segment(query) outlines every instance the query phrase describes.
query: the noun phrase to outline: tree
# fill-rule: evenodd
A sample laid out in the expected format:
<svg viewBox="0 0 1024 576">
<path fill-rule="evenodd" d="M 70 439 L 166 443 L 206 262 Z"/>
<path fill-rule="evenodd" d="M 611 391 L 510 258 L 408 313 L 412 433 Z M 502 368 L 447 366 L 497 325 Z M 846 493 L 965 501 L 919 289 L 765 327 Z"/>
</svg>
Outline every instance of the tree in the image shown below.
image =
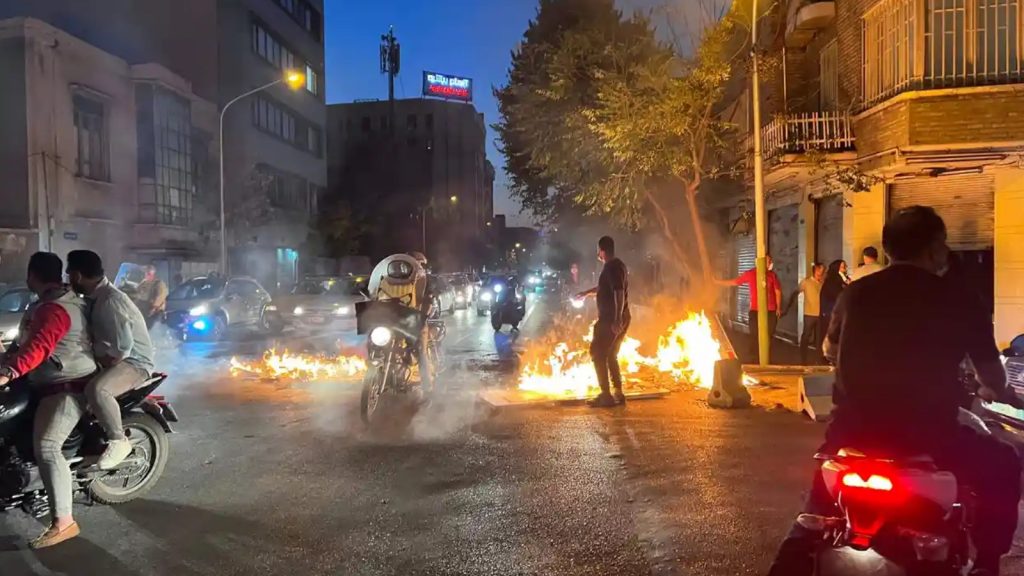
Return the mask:
<svg viewBox="0 0 1024 576">
<path fill-rule="evenodd" d="M 710 274 L 711 268 L 700 219 L 698 195 L 707 181 L 732 171 L 728 157 L 730 124 L 718 118 L 718 108 L 735 61 L 733 18 L 727 17 L 707 27 L 693 55 L 680 57 L 671 46 L 658 41 L 649 20 L 638 15 L 625 19 L 609 1 L 589 2 L 586 12 L 573 0 L 545 0 L 513 59 L 508 85 L 497 92 L 502 121 L 496 126 L 509 171 L 513 196 L 542 219 L 557 216 L 551 212 L 567 202 L 589 214 L 602 214 L 623 227 L 635 229 L 654 216 L 682 267 L 690 269 L 688 253 L 672 210 L 680 193 L 665 195 L 665 189 L 680 189 L 687 206 L 704 274 Z"/>
<path fill-rule="evenodd" d="M 365 221 L 357 216 L 348 202 L 343 199 L 336 199 L 327 204 L 320 212 L 316 225 L 316 243 L 320 246 L 322 255 L 333 258 L 362 254 L 362 244 L 368 229 Z"/>
</svg>

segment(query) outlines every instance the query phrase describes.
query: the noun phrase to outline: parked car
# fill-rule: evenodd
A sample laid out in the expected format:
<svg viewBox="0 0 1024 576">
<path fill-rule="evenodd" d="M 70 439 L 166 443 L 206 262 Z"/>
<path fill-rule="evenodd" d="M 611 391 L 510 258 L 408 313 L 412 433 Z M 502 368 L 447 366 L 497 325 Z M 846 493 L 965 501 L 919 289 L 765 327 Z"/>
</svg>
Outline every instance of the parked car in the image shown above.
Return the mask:
<svg viewBox="0 0 1024 576">
<path fill-rule="evenodd" d="M 300 282 L 286 295 L 278 297 L 275 302 L 282 317 L 289 323 L 297 328 L 309 330 L 330 329 L 355 329 L 355 303 L 365 300 L 362 292 L 363 288 L 360 277 L 310 276 Z"/>
<path fill-rule="evenodd" d="M 435 300 L 435 308 L 439 314 L 448 313 L 454 313 L 456 306 L 456 292 L 450 283 L 443 276 L 430 276 L 429 281 L 431 284 Z"/>
<path fill-rule="evenodd" d="M 167 325 L 179 331 L 183 339 L 204 338 L 219 339 L 228 329 L 241 328 L 252 328 L 269 333 L 279 333 L 284 327 L 283 317 L 271 301 L 271 296 L 256 280 L 246 277 L 232 277 L 226 281 L 216 276 L 195 278 L 183 283 L 170 292 L 167 301 Z"/>
<path fill-rule="evenodd" d="M 463 273 L 455 273 L 444 276 L 455 291 L 455 309 L 466 309 L 472 304 L 476 290 L 468 275 Z"/>
<path fill-rule="evenodd" d="M 38 298 L 26 286 L 15 286 L 7 288 L 0 296 L 0 351 L 2 351 L 12 343 L 17 337 L 21 318 L 29 305 Z"/>
</svg>

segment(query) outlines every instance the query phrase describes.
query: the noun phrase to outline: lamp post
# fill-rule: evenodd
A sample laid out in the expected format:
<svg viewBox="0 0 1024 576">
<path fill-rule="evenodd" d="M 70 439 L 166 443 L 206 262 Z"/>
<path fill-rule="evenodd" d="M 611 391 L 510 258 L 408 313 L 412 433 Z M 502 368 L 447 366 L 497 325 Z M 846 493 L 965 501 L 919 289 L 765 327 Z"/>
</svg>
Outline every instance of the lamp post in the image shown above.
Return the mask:
<svg viewBox="0 0 1024 576">
<path fill-rule="evenodd" d="M 247 97 L 282 83 L 287 85 L 293 90 L 299 89 L 305 82 L 305 74 L 292 70 L 286 70 L 280 78 L 244 93 L 227 102 L 220 111 L 219 118 L 219 204 L 220 226 L 220 267 L 222 275 L 227 276 L 227 255 L 225 209 L 224 147 L 224 122 L 225 114 L 230 106 Z"/>
<path fill-rule="evenodd" d="M 757 50 L 758 35 L 757 26 L 758 0 L 752 0 L 751 23 L 752 85 L 753 134 L 755 217 L 757 304 L 759 364 L 763 366 L 770 364 L 770 342 L 771 336 L 768 324 L 769 312 L 767 305 L 767 279 L 766 212 L 763 175 L 763 156 L 761 132 L 761 111 L 759 77 L 759 56 Z"/>
<path fill-rule="evenodd" d="M 433 210 L 433 205 L 432 203 L 420 208 L 420 215 L 422 230 L 422 251 L 425 255 L 427 252 L 427 248 L 426 233 L 427 229 L 426 222 L 426 213 L 428 209 Z M 456 205 L 459 199 L 457 195 L 452 195 L 448 198 L 452 205 Z"/>
</svg>

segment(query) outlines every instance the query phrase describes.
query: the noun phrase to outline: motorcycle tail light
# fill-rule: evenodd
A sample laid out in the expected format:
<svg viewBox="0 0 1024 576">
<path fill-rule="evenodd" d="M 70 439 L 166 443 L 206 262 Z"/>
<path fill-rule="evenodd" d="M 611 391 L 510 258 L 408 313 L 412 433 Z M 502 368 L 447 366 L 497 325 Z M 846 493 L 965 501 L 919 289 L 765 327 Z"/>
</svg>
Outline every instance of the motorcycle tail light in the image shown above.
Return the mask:
<svg viewBox="0 0 1024 576">
<path fill-rule="evenodd" d="M 886 476 L 878 474 L 863 474 L 853 471 L 843 474 L 842 481 L 843 486 L 849 488 L 860 489 L 883 492 L 892 492 L 894 487 L 892 480 Z"/>
</svg>

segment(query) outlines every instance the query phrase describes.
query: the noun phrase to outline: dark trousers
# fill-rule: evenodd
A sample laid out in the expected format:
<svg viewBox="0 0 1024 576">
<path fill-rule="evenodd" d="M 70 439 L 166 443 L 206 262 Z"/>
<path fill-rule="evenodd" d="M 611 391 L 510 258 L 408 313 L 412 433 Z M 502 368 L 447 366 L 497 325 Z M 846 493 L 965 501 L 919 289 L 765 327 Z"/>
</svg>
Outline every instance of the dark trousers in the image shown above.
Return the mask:
<svg viewBox="0 0 1024 576">
<path fill-rule="evenodd" d="M 755 364 L 759 359 L 759 350 L 758 333 L 759 327 L 758 312 L 755 310 L 750 310 L 748 316 L 748 324 L 750 332 L 750 356 Z M 769 358 L 768 362 L 770 363 L 770 352 L 771 338 L 773 338 L 777 325 L 778 317 L 775 311 L 769 310 L 768 315 L 769 349 Z"/>
<path fill-rule="evenodd" d="M 622 391 L 622 378 L 618 358 L 619 351 L 629 325 L 629 320 L 627 319 L 622 331 L 616 334 L 612 331 L 610 323 L 599 320 L 594 326 L 590 352 L 595 368 L 598 380 L 602 393 L 610 393 L 610 383 L 618 391 Z"/>
<path fill-rule="evenodd" d="M 1011 445 L 992 436 L 984 435 L 966 427 L 959 426 L 952 433 L 941 435 L 943 443 L 928 451 L 940 468 L 954 473 L 960 484 L 969 486 L 976 495 L 975 521 L 971 531 L 977 551 L 976 566 L 997 572 L 1000 557 L 1010 551 L 1018 521 L 1018 503 L 1021 497 L 1021 461 L 1016 449 Z M 768 576 L 811 576 L 813 572 L 813 552 L 822 540 L 795 523 L 789 534 L 782 544 Z M 818 469 L 814 476 L 810 494 L 803 510 L 808 513 L 835 516 L 838 512 Z M 820 451 L 833 452 L 845 443 L 832 438 L 831 429 L 829 439 Z"/>
<path fill-rule="evenodd" d="M 800 340 L 800 352 L 801 362 L 804 366 L 808 364 L 808 349 L 812 341 L 818 350 L 818 356 L 821 357 L 821 345 L 823 338 L 819 338 L 820 329 L 818 316 L 810 316 L 804 315 L 804 322 Z"/>
</svg>

